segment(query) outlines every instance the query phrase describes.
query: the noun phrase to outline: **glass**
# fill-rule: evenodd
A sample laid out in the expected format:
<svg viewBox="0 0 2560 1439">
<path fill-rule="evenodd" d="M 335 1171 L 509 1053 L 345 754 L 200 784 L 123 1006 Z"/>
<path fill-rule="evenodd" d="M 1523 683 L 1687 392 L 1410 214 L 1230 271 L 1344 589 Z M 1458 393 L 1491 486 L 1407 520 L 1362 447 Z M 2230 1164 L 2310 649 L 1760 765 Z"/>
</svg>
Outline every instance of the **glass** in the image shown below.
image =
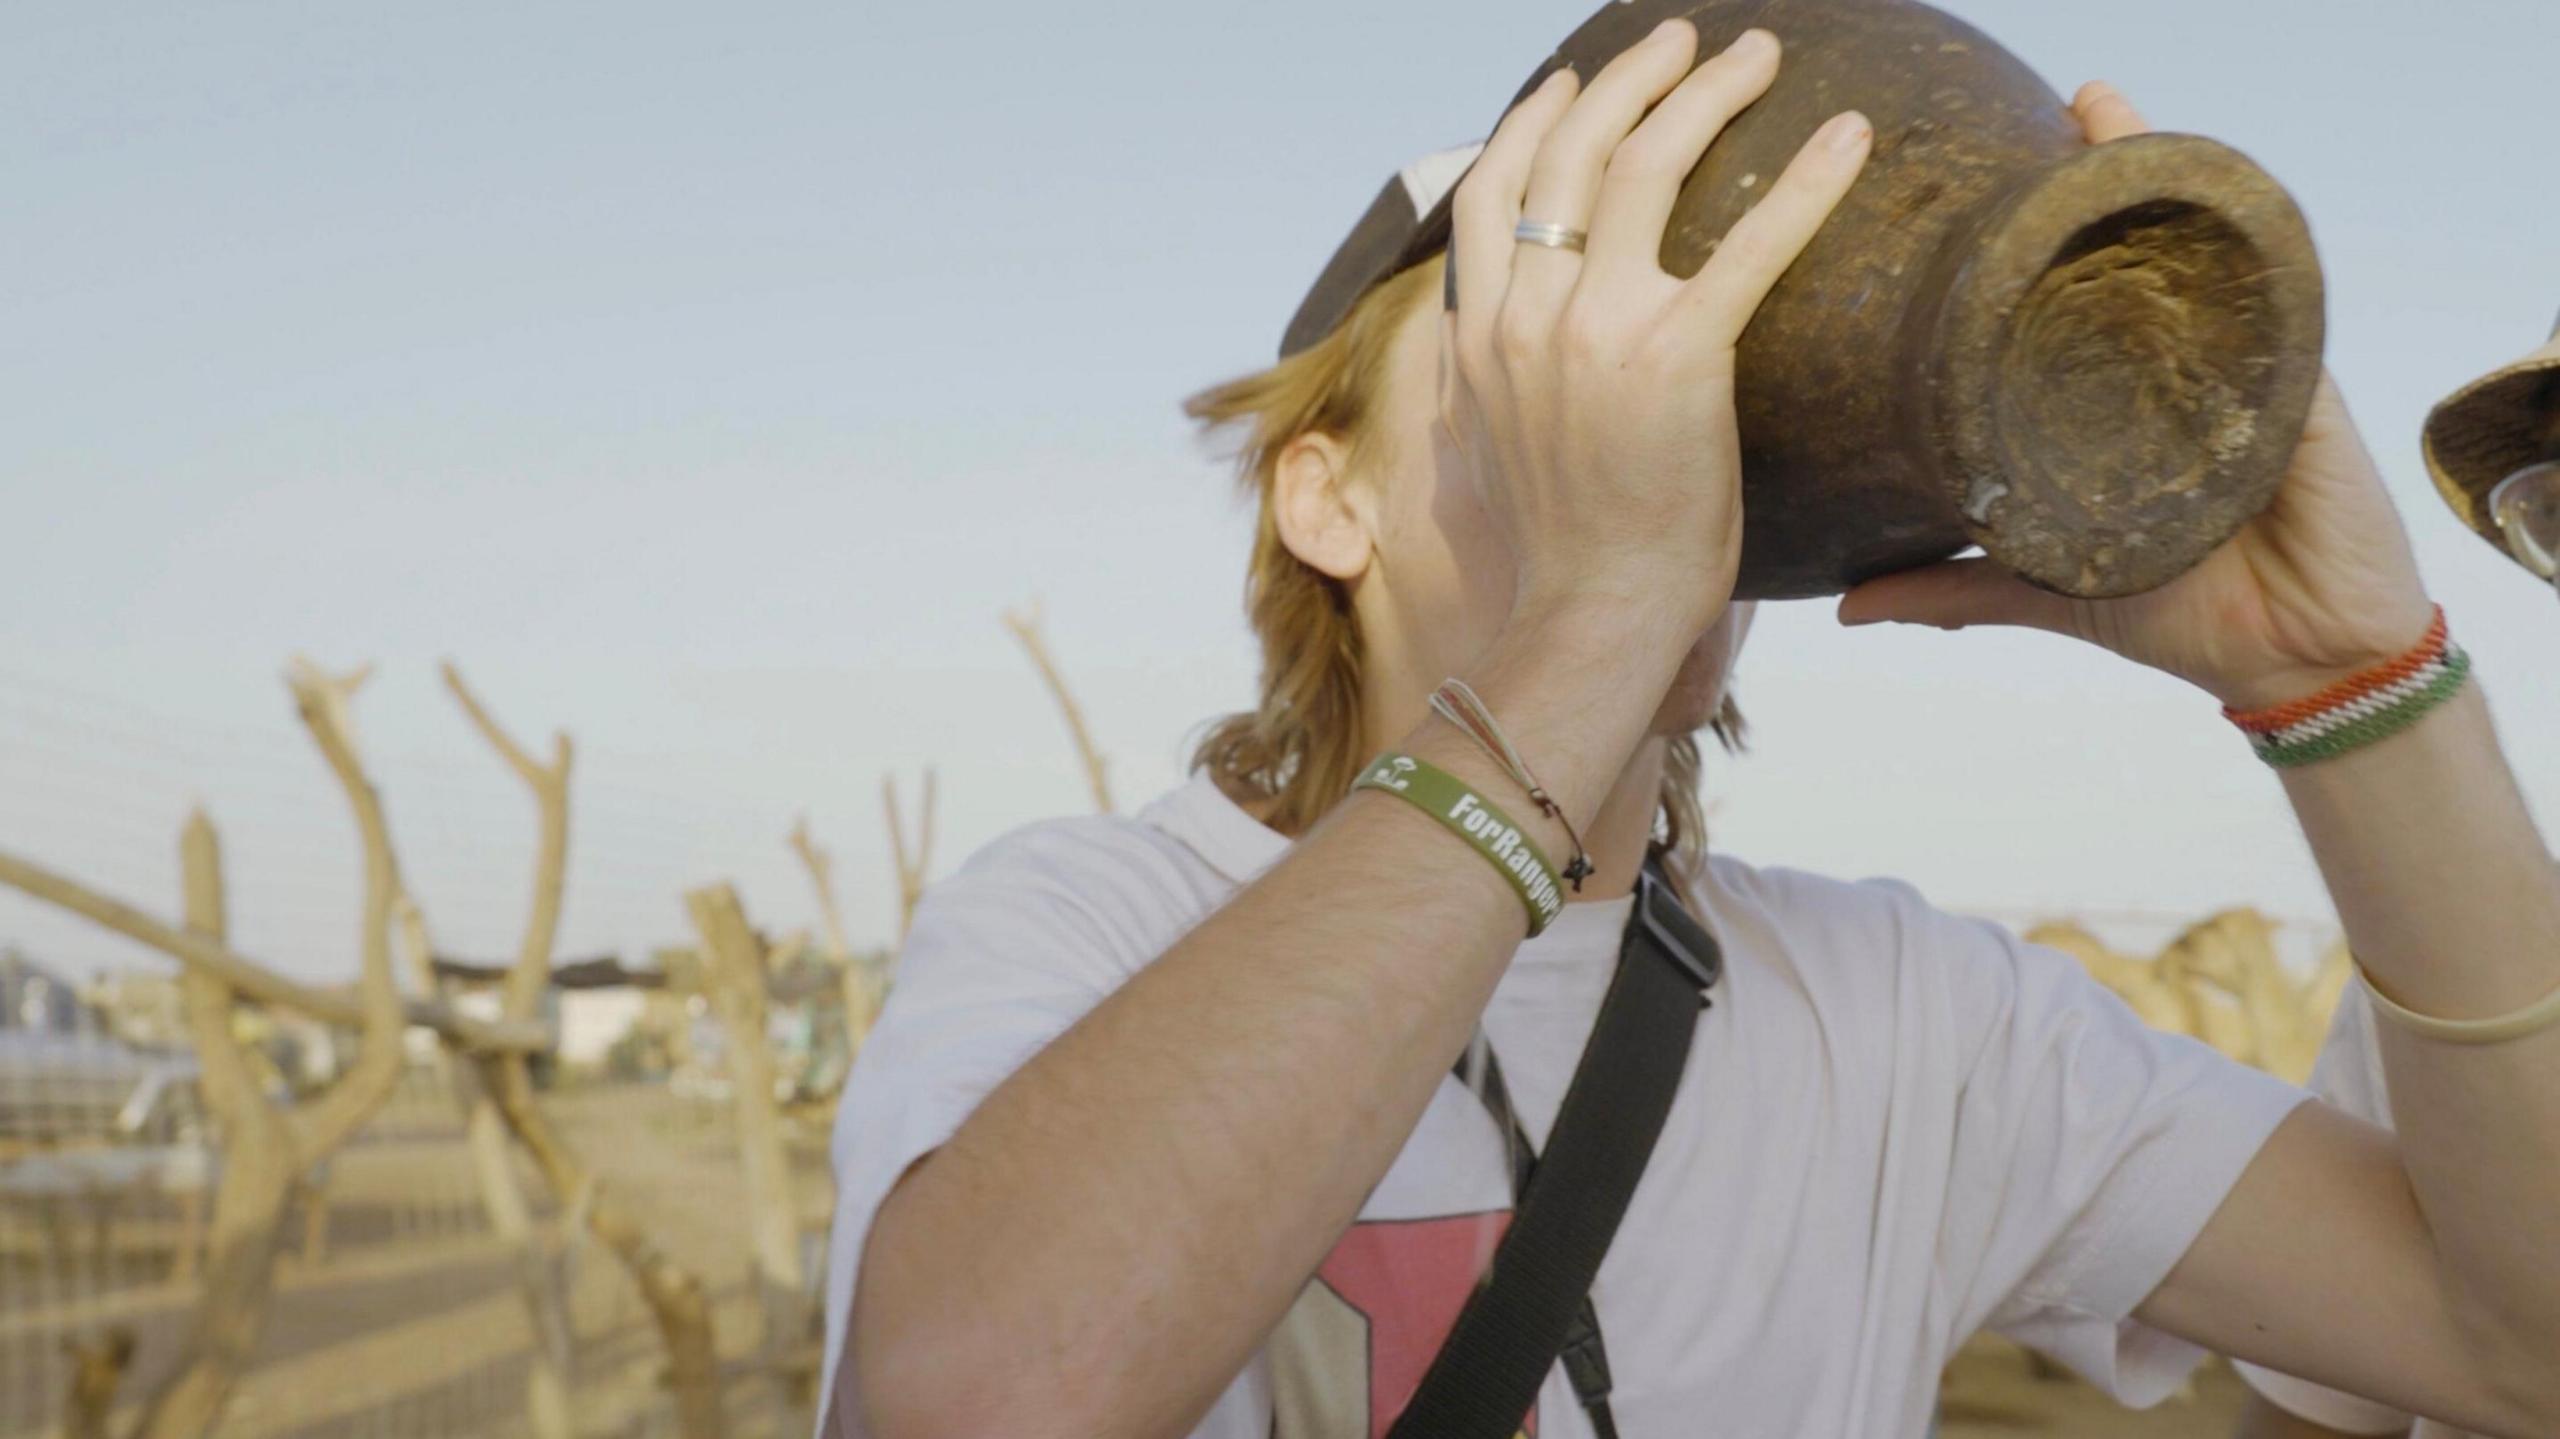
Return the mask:
<svg viewBox="0 0 2560 1439">
<path fill-rule="evenodd" d="M 2487 504 L 2510 553 L 2529 569 L 2560 587 L 2560 461 L 2534 465 L 2509 476 L 2492 490 Z"/>
</svg>

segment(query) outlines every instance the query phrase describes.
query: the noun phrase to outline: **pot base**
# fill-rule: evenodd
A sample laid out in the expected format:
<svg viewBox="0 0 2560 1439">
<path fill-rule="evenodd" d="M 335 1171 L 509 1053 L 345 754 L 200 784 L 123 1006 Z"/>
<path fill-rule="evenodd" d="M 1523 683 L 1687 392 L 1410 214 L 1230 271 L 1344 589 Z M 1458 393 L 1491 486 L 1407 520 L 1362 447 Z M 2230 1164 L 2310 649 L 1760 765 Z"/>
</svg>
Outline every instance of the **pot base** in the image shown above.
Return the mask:
<svg viewBox="0 0 2560 1439">
<path fill-rule="evenodd" d="M 2286 193 L 2236 151 L 2200 137 L 2155 134 L 2090 148 L 2039 173 L 1989 215 L 1967 244 L 1934 337 L 1933 431 L 1960 486 L 1954 498 L 1972 538 L 1991 557 L 2039 586 L 2078 597 L 2115 597 L 2156 588 L 2192 567 L 2264 508 L 2282 482 L 2317 388 L 2324 321 L 2322 280 L 2306 224 Z"/>
</svg>

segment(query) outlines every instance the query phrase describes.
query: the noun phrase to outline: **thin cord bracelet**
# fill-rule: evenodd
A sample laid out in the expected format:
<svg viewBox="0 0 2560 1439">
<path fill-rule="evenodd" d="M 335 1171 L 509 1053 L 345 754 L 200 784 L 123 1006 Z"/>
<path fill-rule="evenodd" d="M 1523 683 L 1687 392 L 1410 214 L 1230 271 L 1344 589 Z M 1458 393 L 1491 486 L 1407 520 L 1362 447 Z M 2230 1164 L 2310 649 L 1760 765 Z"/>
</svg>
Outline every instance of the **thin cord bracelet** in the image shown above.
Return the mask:
<svg viewBox="0 0 2560 1439">
<path fill-rule="evenodd" d="M 1508 816 L 1456 776 L 1409 755 L 1390 752 L 1372 762 L 1353 785 L 1353 791 L 1372 790 L 1397 797 L 1419 809 L 1459 837 L 1501 873 L 1519 895 L 1527 913 L 1529 937 L 1540 935 L 1561 913 L 1565 901 L 1555 872 L 1537 843 Z"/>
<path fill-rule="evenodd" d="M 2426 636 L 2412 650 L 2390 662 L 2359 673 L 2298 701 L 2255 710 L 2224 709 L 2225 716 L 2246 733 L 2258 758 L 2277 768 L 2292 768 L 2342 756 L 2402 732 L 2459 694 L 2471 676 L 2471 657 L 2451 641 L 2443 609 L 2439 606 Z"/>
<path fill-rule="evenodd" d="M 1462 731 L 1523 789 L 1535 806 L 1565 830 L 1573 852 L 1561 875 L 1578 894 L 1594 868 L 1575 826 L 1531 771 L 1480 698 L 1462 679 L 1450 678 L 1431 696 L 1432 710 Z"/>
<path fill-rule="evenodd" d="M 2453 1044 L 2492 1045 L 2526 1037 L 2560 1024 L 2560 989 L 2510 1014 L 2478 1020 L 2448 1020 L 2416 1013 L 2383 994 L 2359 961 L 2356 966 L 2358 979 L 2379 1014 L 2397 1025 L 2430 1039 Z"/>
</svg>

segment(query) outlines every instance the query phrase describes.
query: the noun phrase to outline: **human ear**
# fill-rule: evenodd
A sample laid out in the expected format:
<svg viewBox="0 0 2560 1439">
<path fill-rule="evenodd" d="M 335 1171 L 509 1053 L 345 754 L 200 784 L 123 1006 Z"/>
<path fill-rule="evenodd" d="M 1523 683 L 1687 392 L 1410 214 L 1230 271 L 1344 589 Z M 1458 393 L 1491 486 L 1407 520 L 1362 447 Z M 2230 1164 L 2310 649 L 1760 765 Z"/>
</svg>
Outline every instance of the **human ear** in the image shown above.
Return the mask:
<svg viewBox="0 0 2560 1439">
<path fill-rule="evenodd" d="M 1314 432 L 1293 438 L 1283 449 L 1275 468 L 1272 510 L 1280 540 L 1297 559 L 1330 578 L 1347 583 L 1358 579 L 1369 569 L 1375 546 L 1366 512 L 1348 475 L 1349 448 L 1334 436 Z"/>
</svg>

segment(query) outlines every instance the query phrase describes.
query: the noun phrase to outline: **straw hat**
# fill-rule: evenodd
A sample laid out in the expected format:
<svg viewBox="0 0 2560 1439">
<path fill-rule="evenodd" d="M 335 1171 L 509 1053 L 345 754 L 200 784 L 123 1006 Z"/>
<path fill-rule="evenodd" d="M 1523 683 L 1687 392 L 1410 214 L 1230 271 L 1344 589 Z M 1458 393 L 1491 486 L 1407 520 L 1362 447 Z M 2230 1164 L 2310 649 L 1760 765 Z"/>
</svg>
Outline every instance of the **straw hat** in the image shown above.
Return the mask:
<svg viewBox="0 0 2560 1439">
<path fill-rule="evenodd" d="M 2509 476 L 2543 462 L 2560 461 L 2560 330 L 2550 344 L 2520 361 L 2468 385 L 2436 407 L 2424 426 L 2423 445 L 2427 467 L 2446 502 L 2466 524 L 2519 562 L 2489 505 L 2490 493 Z"/>
</svg>

